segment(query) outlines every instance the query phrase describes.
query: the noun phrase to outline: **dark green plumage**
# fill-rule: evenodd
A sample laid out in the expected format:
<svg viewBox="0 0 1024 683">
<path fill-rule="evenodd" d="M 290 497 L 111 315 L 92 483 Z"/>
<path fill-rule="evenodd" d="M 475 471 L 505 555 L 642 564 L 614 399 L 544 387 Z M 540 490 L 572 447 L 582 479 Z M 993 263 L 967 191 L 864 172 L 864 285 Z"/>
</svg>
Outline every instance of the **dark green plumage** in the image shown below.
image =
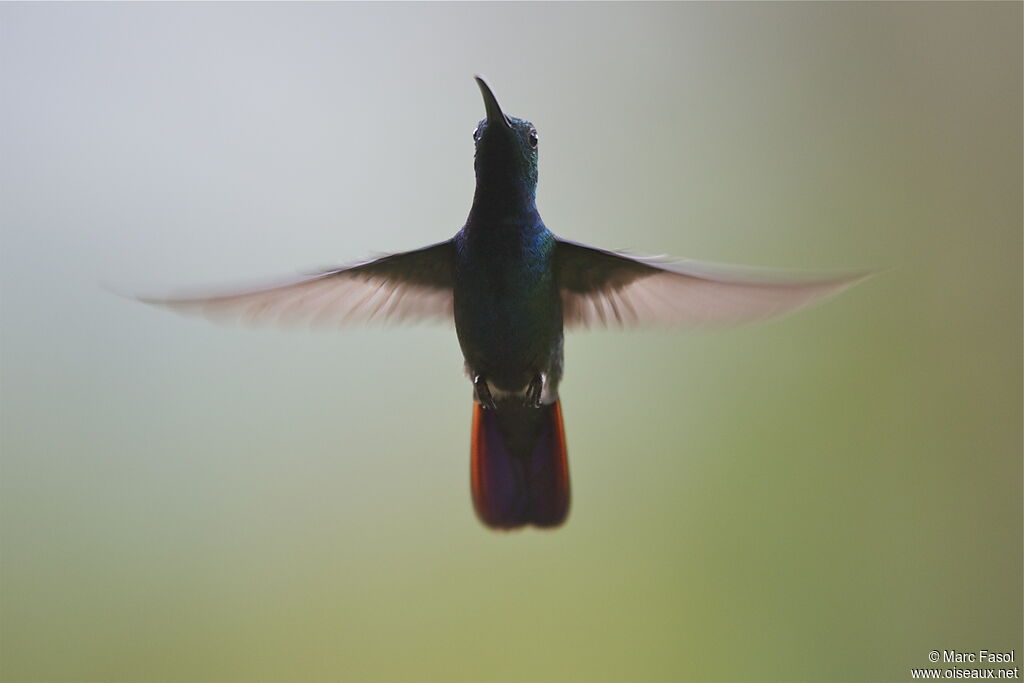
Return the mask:
<svg viewBox="0 0 1024 683">
<path fill-rule="evenodd" d="M 487 117 L 479 123 L 474 133 L 477 186 L 471 211 L 464 227 L 455 237 L 454 317 L 458 337 L 470 373 L 486 383 L 493 396 L 509 393 L 522 394 L 531 382 L 540 377 L 547 394 L 554 395 L 562 368 L 562 320 L 560 295 L 554 273 L 555 236 L 544 226 L 535 204 L 538 160 L 538 136 L 531 122 L 504 115 L 486 83 L 477 78 L 485 103 Z"/>
</svg>

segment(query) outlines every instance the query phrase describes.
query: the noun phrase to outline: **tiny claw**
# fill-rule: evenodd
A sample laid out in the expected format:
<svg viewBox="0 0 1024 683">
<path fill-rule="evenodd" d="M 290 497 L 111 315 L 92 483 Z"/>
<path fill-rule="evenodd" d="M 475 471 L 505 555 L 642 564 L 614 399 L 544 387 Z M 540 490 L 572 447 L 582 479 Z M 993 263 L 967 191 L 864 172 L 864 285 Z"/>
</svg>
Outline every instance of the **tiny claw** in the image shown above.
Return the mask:
<svg viewBox="0 0 1024 683">
<path fill-rule="evenodd" d="M 494 410 L 496 406 L 486 381 L 481 375 L 474 375 L 472 379 L 475 391 L 476 398 L 483 408 L 489 410 Z"/>
<path fill-rule="evenodd" d="M 528 407 L 535 408 L 540 408 L 545 382 L 545 375 L 539 374 L 532 379 L 527 388 L 524 402 Z"/>
</svg>

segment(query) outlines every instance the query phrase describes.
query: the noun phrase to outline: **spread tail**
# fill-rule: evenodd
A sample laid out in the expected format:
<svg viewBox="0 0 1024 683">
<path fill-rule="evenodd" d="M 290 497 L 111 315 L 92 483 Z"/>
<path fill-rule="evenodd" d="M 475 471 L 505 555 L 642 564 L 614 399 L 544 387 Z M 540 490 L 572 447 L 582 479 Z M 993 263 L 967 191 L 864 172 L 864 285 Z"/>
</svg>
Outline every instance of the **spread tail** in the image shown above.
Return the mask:
<svg viewBox="0 0 1024 683">
<path fill-rule="evenodd" d="M 554 527 L 563 523 L 569 511 L 570 493 L 566 446 L 560 403 L 556 402 L 536 408 L 512 403 L 499 403 L 496 409 L 486 410 L 478 403 L 474 403 L 471 448 L 471 478 L 474 506 L 481 521 L 491 528 L 511 529 L 531 524 L 541 527 Z"/>
</svg>

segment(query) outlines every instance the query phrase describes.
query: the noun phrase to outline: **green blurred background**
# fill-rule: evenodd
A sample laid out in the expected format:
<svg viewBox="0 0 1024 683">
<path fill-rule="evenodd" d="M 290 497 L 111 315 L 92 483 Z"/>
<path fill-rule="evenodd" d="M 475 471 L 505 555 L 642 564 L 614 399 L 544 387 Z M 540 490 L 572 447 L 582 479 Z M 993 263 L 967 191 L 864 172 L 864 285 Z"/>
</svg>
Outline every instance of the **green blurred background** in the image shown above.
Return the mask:
<svg viewBox="0 0 1024 683">
<path fill-rule="evenodd" d="M 1022 651 L 1021 263 L 1022 257 L 1022 3 L 789 4 L 288 4 L 5 4 L 0 7 L 0 218 L 2 399 L 2 632 L 0 674 L 4 681 L 902 681 L 935 649 Z M 149 289 L 240 282 L 427 244 L 454 234 L 468 211 L 473 187 L 471 130 L 484 113 L 472 74 L 486 74 L 507 112 L 535 121 L 542 141 L 539 205 L 549 227 L 562 236 L 602 246 L 772 267 L 889 269 L 820 308 L 771 324 L 717 332 L 588 333 L 569 336 L 563 393 L 575 502 L 568 525 L 555 532 L 490 533 L 473 518 L 468 481 L 470 393 L 453 331 L 437 327 L 309 332 L 226 328 L 157 311 L 103 291 L 97 282 Z"/>
</svg>

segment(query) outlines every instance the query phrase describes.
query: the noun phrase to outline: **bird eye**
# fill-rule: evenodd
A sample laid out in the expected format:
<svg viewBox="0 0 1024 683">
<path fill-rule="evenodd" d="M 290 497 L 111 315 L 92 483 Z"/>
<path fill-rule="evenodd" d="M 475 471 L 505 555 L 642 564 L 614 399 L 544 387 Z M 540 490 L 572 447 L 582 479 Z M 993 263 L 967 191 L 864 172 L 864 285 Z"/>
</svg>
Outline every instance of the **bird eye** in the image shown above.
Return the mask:
<svg viewBox="0 0 1024 683">
<path fill-rule="evenodd" d="M 538 136 L 536 130 L 531 130 L 529 134 L 529 143 L 532 149 L 538 147 Z"/>
</svg>

